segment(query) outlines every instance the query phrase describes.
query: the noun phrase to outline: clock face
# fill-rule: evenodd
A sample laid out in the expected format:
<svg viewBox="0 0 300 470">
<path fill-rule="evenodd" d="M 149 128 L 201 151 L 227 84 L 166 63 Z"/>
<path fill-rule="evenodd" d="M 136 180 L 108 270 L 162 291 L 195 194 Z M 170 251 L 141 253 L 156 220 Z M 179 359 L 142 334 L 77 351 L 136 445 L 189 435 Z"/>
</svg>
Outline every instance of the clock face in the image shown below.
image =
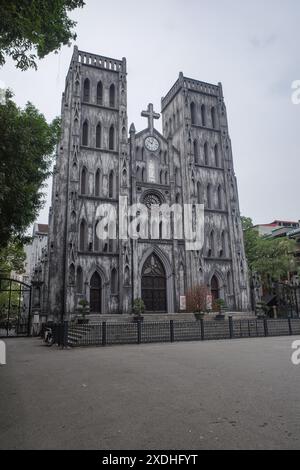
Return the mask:
<svg viewBox="0 0 300 470">
<path fill-rule="evenodd" d="M 154 137 L 147 137 L 145 141 L 145 146 L 149 151 L 154 152 L 158 150 L 159 148 L 159 144 L 158 140 Z"/>
</svg>

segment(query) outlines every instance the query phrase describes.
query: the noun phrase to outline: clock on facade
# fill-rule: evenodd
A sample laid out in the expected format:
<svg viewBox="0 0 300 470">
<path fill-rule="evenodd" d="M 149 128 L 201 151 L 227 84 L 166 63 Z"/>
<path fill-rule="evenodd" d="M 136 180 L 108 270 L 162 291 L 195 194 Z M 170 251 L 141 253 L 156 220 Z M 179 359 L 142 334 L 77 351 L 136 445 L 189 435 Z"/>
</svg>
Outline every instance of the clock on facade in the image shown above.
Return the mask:
<svg viewBox="0 0 300 470">
<path fill-rule="evenodd" d="M 145 146 L 149 151 L 154 152 L 158 150 L 159 148 L 159 144 L 158 140 L 154 137 L 147 137 L 145 140 Z"/>
</svg>

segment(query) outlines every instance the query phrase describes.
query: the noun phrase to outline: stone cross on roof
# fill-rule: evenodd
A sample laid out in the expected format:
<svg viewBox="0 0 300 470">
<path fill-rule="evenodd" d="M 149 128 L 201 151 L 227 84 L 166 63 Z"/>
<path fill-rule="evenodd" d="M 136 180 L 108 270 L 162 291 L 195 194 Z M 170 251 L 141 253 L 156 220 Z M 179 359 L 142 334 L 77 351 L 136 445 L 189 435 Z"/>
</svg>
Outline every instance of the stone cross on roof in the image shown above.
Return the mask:
<svg viewBox="0 0 300 470">
<path fill-rule="evenodd" d="M 151 102 L 148 106 L 147 111 L 142 111 L 141 116 L 143 117 L 147 117 L 148 119 L 148 128 L 150 129 L 150 133 L 153 134 L 154 126 L 154 119 L 158 119 L 160 118 L 160 114 L 154 112 L 153 105 Z"/>
</svg>

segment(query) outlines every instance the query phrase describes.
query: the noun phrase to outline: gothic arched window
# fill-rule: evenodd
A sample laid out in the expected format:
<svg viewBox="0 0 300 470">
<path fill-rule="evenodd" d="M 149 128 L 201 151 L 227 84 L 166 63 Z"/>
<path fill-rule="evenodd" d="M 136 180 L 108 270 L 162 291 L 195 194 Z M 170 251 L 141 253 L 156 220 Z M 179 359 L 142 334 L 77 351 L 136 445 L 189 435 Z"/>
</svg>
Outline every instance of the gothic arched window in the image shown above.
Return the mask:
<svg viewBox="0 0 300 470">
<path fill-rule="evenodd" d="M 97 103 L 98 105 L 102 105 L 103 103 L 103 85 L 101 81 L 99 81 L 97 85 Z"/>
<path fill-rule="evenodd" d="M 96 128 L 96 148 L 101 148 L 101 142 L 102 138 L 101 140 L 102 135 L 100 134 L 102 134 L 101 123 L 99 122 Z"/>
<path fill-rule="evenodd" d="M 212 107 L 211 110 L 211 116 L 212 126 L 215 130 L 216 126 L 216 112 L 215 107 Z"/>
<path fill-rule="evenodd" d="M 115 146 L 115 142 L 114 144 L 115 138 L 115 132 L 114 125 L 111 125 L 110 129 L 109 130 L 109 150 L 114 150 Z"/>
<path fill-rule="evenodd" d="M 79 266 L 77 267 L 76 284 L 76 289 L 78 294 L 83 294 L 83 272 L 81 267 Z"/>
<path fill-rule="evenodd" d="M 215 166 L 218 167 L 219 167 L 220 163 L 219 162 L 219 148 L 217 143 L 214 148 L 214 154 Z"/>
<path fill-rule="evenodd" d="M 82 131 L 82 145 L 84 146 L 88 146 L 88 123 L 86 119 L 83 124 Z"/>
<path fill-rule="evenodd" d="M 198 204 L 201 204 L 201 185 L 199 181 L 197 184 L 197 198 Z"/>
<path fill-rule="evenodd" d="M 111 272 L 111 294 L 115 295 L 116 294 L 118 293 L 118 276 L 117 271 L 114 267 Z"/>
<path fill-rule="evenodd" d="M 160 173 L 160 184 L 163 184 L 163 170 L 161 170 Z"/>
<path fill-rule="evenodd" d="M 87 250 L 87 224 L 85 220 L 82 220 L 80 225 L 79 236 L 79 250 L 83 252 Z"/>
<path fill-rule="evenodd" d="M 201 114 L 202 126 L 205 127 L 206 125 L 206 108 L 204 104 L 202 104 L 201 109 Z"/>
<path fill-rule="evenodd" d="M 87 77 L 84 81 L 83 94 L 83 99 L 85 102 L 89 102 L 90 96 L 90 82 L 88 78 Z"/>
<path fill-rule="evenodd" d="M 98 221 L 95 225 L 94 242 L 94 250 L 95 252 L 99 252 L 100 250 L 100 240 L 97 233 L 98 225 L 99 222 Z"/>
<path fill-rule="evenodd" d="M 198 142 L 195 138 L 193 145 L 194 153 L 194 160 L 197 165 L 199 162 L 199 147 Z"/>
<path fill-rule="evenodd" d="M 222 257 L 226 257 L 227 252 L 226 247 L 226 235 L 224 231 L 222 231 L 221 236 L 221 245 L 220 256 Z"/>
<path fill-rule="evenodd" d="M 109 175 L 109 198 L 113 198 L 114 196 L 114 173 L 112 170 Z"/>
<path fill-rule="evenodd" d="M 100 169 L 98 169 L 95 176 L 95 196 L 99 197 L 100 195 L 100 184 L 101 174 Z"/>
<path fill-rule="evenodd" d="M 211 208 L 212 206 L 211 188 L 211 186 L 209 183 L 207 186 L 207 208 Z"/>
<path fill-rule="evenodd" d="M 218 207 L 220 209 L 222 209 L 222 189 L 220 185 L 219 184 L 217 191 Z"/>
<path fill-rule="evenodd" d="M 204 147 L 204 163 L 205 165 L 209 165 L 209 153 L 208 144 L 209 143 L 205 142 Z"/>
<path fill-rule="evenodd" d="M 87 185 L 88 187 L 87 180 L 87 170 L 84 166 L 82 169 L 81 176 L 81 194 L 83 195 L 87 194 Z"/>
<path fill-rule="evenodd" d="M 190 106 L 191 120 L 192 125 L 195 125 L 196 123 L 196 106 L 194 102 L 191 102 Z"/>
<path fill-rule="evenodd" d="M 214 231 L 212 230 L 210 234 L 209 241 L 209 256 L 211 256 L 213 257 L 215 253 L 215 240 Z"/>
<path fill-rule="evenodd" d="M 110 107 L 115 107 L 115 86 L 113 83 L 110 87 L 109 92 L 109 103 Z"/>
</svg>

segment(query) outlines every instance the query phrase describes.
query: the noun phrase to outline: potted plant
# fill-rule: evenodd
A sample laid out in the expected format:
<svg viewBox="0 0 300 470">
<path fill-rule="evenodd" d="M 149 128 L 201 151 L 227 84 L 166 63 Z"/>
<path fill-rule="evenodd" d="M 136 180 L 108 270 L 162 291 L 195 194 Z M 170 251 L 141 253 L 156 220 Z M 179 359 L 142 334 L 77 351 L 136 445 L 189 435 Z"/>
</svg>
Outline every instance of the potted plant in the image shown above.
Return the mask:
<svg viewBox="0 0 300 470">
<path fill-rule="evenodd" d="M 145 305 L 142 299 L 140 298 L 138 298 L 134 300 L 133 307 L 133 312 L 134 316 L 133 320 L 134 322 L 143 321 L 144 319 L 142 315 L 145 311 Z"/>
<path fill-rule="evenodd" d="M 225 308 L 225 302 L 224 300 L 220 298 L 215 301 L 215 306 L 218 312 L 216 316 L 215 317 L 216 320 L 224 320 L 225 318 L 225 313 L 224 315 L 223 311 Z"/>
<path fill-rule="evenodd" d="M 263 301 L 256 303 L 256 315 L 258 319 L 263 319 L 267 316 L 269 312 L 269 308 L 267 304 Z"/>
<path fill-rule="evenodd" d="M 81 316 L 82 317 L 78 319 L 78 324 L 82 324 L 81 325 L 90 323 L 89 322 L 89 321 L 86 317 L 86 315 L 89 311 L 89 304 L 86 299 L 81 299 L 79 302 L 80 309 L 79 309 Z"/>
</svg>

